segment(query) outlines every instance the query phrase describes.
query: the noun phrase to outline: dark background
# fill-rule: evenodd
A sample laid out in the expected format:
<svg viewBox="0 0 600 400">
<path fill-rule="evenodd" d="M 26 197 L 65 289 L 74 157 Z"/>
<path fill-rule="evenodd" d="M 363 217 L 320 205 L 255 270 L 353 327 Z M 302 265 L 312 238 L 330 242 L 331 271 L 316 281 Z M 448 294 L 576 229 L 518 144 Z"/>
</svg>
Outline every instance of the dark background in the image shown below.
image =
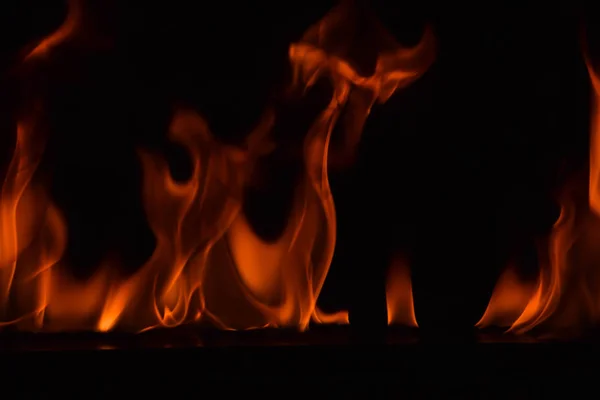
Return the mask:
<svg viewBox="0 0 600 400">
<path fill-rule="evenodd" d="M 393 254 L 401 251 L 410 258 L 417 318 L 422 328 L 446 332 L 471 329 L 483 312 L 500 271 L 511 257 L 522 261 L 524 274 L 535 272 L 535 239 L 546 235 L 558 214 L 556 195 L 565 179 L 587 166 L 590 87 L 581 53 L 581 36 L 586 8 L 577 2 L 540 8 L 526 1 L 519 8 L 489 3 L 476 8 L 441 7 L 432 4 L 397 1 L 391 7 L 377 0 L 372 4 L 380 19 L 402 44 L 416 44 L 426 21 L 434 27 L 438 47 L 437 60 L 420 80 L 393 96 L 385 105 L 375 107 L 367 122 L 355 164 L 347 170 L 330 174 L 338 216 L 338 239 L 335 257 L 320 302 L 326 310 L 349 309 L 354 326 L 373 327 L 385 324 L 384 272 Z M 76 44 L 62 49 L 59 56 L 45 63 L 29 82 L 51 100 L 46 105 L 51 136 L 41 169 L 52 176 L 52 193 L 70 223 L 68 255 L 79 276 L 89 275 L 102 254 L 116 252 L 134 270 L 150 255 L 154 244 L 140 202 L 140 171 L 134 148 L 139 145 L 161 149 L 185 172 L 185 158 L 164 139 L 174 104 L 192 105 L 205 117 L 221 140 L 236 143 L 255 125 L 265 106 L 281 92 L 288 76 L 287 47 L 334 5 L 334 1 L 215 3 L 175 1 L 137 4 L 112 0 L 97 3 L 90 25 L 115 41 L 108 49 L 91 49 Z M 0 37 L 0 67 L 5 78 L 1 94 L 3 166 L 8 164 L 15 131 L 10 129 L 22 90 L 16 88 L 17 61 L 40 39 L 61 25 L 66 11 L 66 2 L 45 0 L 7 1 L 0 14 L 0 24 L 11 32 Z M 277 233 L 277 222 L 285 219 L 286 175 L 269 177 L 270 187 L 257 195 L 265 206 L 247 210 L 265 237 Z M 294 112 L 305 113 L 304 104 L 284 105 Z"/>
</svg>

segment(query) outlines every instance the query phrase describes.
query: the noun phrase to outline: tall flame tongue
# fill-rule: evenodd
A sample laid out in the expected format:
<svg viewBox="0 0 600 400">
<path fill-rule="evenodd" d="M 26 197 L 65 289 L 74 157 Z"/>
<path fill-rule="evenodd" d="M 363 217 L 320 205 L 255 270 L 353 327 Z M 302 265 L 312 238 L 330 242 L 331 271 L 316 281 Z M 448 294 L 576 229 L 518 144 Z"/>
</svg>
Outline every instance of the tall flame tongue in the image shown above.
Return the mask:
<svg viewBox="0 0 600 400">
<path fill-rule="evenodd" d="M 169 138 L 185 148 L 192 162 L 192 175 L 185 183 L 173 179 L 167 162 L 162 155 L 140 149 L 139 156 L 143 169 L 143 200 L 149 224 L 156 238 L 155 252 L 137 273 L 125 279 L 116 273 L 113 263 L 105 261 L 97 274 L 86 282 L 73 279 L 60 264 L 67 242 L 66 225 L 42 186 L 34 182 L 34 173 L 43 153 L 43 130 L 37 124 L 42 122 L 35 108 L 18 123 L 16 148 L 3 186 L 0 201 L 0 316 L 6 324 L 17 322 L 23 329 L 90 329 L 105 331 L 117 328 L 137 331 L 159 326 L 169 327 L 204 318 L 225 329 L 244 329 L 266 326 L 288 326 L 306 329 L 311 319 L 320 323 L 347 322 L 347 313 L 326 314 L 315 307 L 333 256 L 336 236 L 335 210 L 327 176 L 330 155 L 341 163 L 350 158 L 359 141 L 363 125 L 375 101 L 384 102 L 399 88 L 413 81 L 425 71 L 433 59 L 433 35 L 428 29 L 420 44 L 410 50 L 399 47 L 370 14 L 359 9 L 351 2 L 344 2 L 308 31 L 299 43 L 291 45 L 289 55 L 294 74 L 291 94 L 303 93 L 319 79 L 329 79 L 334 90 L 328 105 L 318 116 L 304 135 L 301 158 L 302 172 L 293 193 L 292 206 L 282 232 L 276 240 L 266 241 L 256 234 L 243 208 L 246 190 L 251 184 L 258 163 L 269 154 L 277 154 L 273 132 L 280 116 L 271 110 L 265 114 L 261 124 L 249 135 L 243 148 L 225 145 L 214 138 L 206 121 L 192 111 L 181 109 L 176 112 L 170 126 Z M 73 1 L 67 21 L 55 34 L 41 42 L 27 58 L 28 63 L 53 54 L 52 49 L 79 31 L 83 14 L 79 2 Z M 392 285 L 399 300 L 390 301 L 400 312 L 393 311 L 394 318 L 415 325 L 409 274 L 401 273 L 395 277 Z M 359 72 L 371 54 L 353 54 L 358 49 L 373 49 L 374 72 L 367 77 Z M 329 150 L 333 127 L 337 124 L 342 126 L 343 146 Z M 360 35 L 358 28 L 368 26 L 371 36 Z M 358 46 L 347 38 L 360 38 L 366 41 Z"/>
<path fill-rule="evenodd" d="M 370 9 L 360 6 L 359 2 L 343 1 L 339 5 L 314 26 L 308 30 L 301 41 L 290 48 L 290 57 L 296 69 L 296 84 L 308 89 L 321 77 L 328 76 L 333 84 L 334 92 L 329 109 L 321 116 L 322 126 L 320 136 L 329 141 L 332 132 L 325 132 L 337 123 L 342 128 L 343 138 L 340 145 L 332 147 L 329 152 L 330 159 L 328 167 L 344 167 L 352 158 L 360 139 L 364 124 L 375 102 L 385 103 L 397 89 L 408 85 L 417 79 L 429 68 L 435 57 L 435 46 L 433 32 L 427 27 L 419 44 L 411 48 L 402 48 L 382 26 Z M 389 323 L 416 326 L 409 269 L 405 263 L 393 263 L 389 273 L 386 293 L 388 307 Z M 363 74 L 372 69 L 372 75 Z"/>
<path fill-rule="evenodd" d="M 0 195 L 0 319 L 0 326 L 14 324 L 24 329 L 40 329 L 45 322 L 46 315 L 51 303 L 54 308 L 60 309 L 60 299 L 51 297 L 57 293 L 52 290 L 52 282 L 58 275 L 53 272 L 65 249 L 67 242 L 66 227 L 61 214 L 48 197 L 45 190 L 34 177 L 44 151 L 46 140 L 43 124 L 44 116 L 40 100 L 34 97 L 27 99 L 21 108 L 19 118 L 15 128 L 16 132 L 15 148 L 5 176 Z M 30 68 L 42 57 L 46 55 L 55 47 L 73 37 L 79 27 L 77 22 L 80 15 L 79 3 L 72 0 L 68 18 L 62 26 L 53 34 L 45 39 L 26 55 L 23 67 Z M 70 310 L 66 310 L 66 314 L 70 314 Z"/>
<path fill-rule="evenodd" d="M 594 214 L 600 215 L 600 78 L 592 65 L 589 57 L 586 52 L 585 60 L 592 86 L 592 94 L 593 96 L 591 104 L 590 146 L 589 199 L 589 205 Z"/>
<path fill-rule="evenodd" d="M 546 252 L 542 252 L 540 259 L 540 273 L 536 283 L 522 281 L 512 267 L 508 268 L 500 278 L 485 313 L 476 326 L 510 326 L 509 332 L 523 333 L 536 328 L 545 336 L 568 336 L 580 334 L 583 330 L 599 322 L 600 310 L 596 293 L 600 290 L 600 276 L 597 271 L 600 260 L 598 244 L 600 240 L 600 169 L 598 158 L 600 152 L 600 80 L 586 54 L 586 63 L 592 84 L 593 94 L 591 113 L 589 191 L 585 193 L 585 184 L 578 179 L 574 179 L 563 188 L 560 198 L 561 213 L 554 225 L 547 243 Z"/>
</svg>

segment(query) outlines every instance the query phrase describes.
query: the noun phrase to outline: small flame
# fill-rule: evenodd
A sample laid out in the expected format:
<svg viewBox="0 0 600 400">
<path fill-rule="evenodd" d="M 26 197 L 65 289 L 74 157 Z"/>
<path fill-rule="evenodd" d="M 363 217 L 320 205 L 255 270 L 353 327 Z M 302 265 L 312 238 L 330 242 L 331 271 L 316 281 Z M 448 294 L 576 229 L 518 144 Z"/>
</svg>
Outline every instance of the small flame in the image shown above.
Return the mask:
<svg viewBox="0 0 600 400">
<path fill-rule="evenodd" d="M 547 246 L 549 253 L 541 255 L 540 272 L 536 284 L 520 280 L 512 267 L 507 269 L 500 279 L 497 285 L 484 315 L 476 326 L 483 327 L 494 325 L 505 326 L 510 323 L 510 331 L 521 333 L 527 332 L 550 318 L 558 308 L 564 295 L 568 276 L 572 274 L 574 269 L 581 268 L 569 258 L 569 253 L 572 249 L 578 234 L 575 224 L 575 205 L 568 200 L 564 198 L 560 216 L 554 225 Z"/>
<path fill-rule="evenodd" d="M 523 313 L 533 295 L 536 288 L 534 283 L 523 281 L 518 275 L 516 269 L 513 265 L 509 265 L 506 269 L 500 276 L 487 308 L 479 322 L 475 325 L 478 327 L 484 327 L 493 325 L 502 326 L 511 326 Z"/>
<path fill-rule="evenodd" d="M 72 329 L 107 331 L 114 329 L 141 331 L 155 327 L 169 327 L 205 319 L 224 329 L 244 329 L 287 326 L 306 329 L 311 321 L 318 323 L 349 323 L 346 311 L 327 314 L 317 308 L 316 304 L 333 258 L 336 238 L 336 214 L 328 176 L 329 156 L 345 160 L 358 144 L 365 121 L 375 101 L 383 103 L 398 89 L 417 79 L 433 61 L 433 37 L 430 29 L 426 31 L 420 44 L 411 49 L 402 48 L 369 16 L 375 32 L 371 49 L 377 48 L 375 72 L 363 77 L 350 54 L 355 44 L 344 39 L 365 16 L 354 8 L 351 2 L 344 2 L 308 31 L 301 41 L 290 46 L 289 57 L 295 75 L 289 93 L 304 93 L 320 78 L 328 79 L 334 88 L 329 103 L 315 119 L 303 138 L 301 178 L 295 188 L 291 211 L 281 234 L 276 240 L 267 241 L 257 235 L 243 210 L 246 189 L 250 185 L 257 161 L 277 150 L 272 133 L 280 115 L 268 108 L 261 122 L 248 136 L 245 145 L 239 147 L 223 144 L 216 139 L 206 120 L 192 110 L 180 109 L 175 112 L 169 128 L 169 139 L 183 147 L 191 160 L 191 177 L 185 183 L 175 180 L 163 155 L 140 148 L 138 152 L 143 171 L 143 202 L 148 221 L 156 239 L 156 246 L 152 255 L 136 273 L 127 277 L 120 276 L 117 261 L 106 258 L 94 276 L 83 282 L 71 276 L 62 258 L 67 245 L 67 224 L 43 185 L 33 178 L 44 151 L 46 133 L 42 125 L 43 102 L 31 107 L 18 124 L 16 146 L 2 189 L 0 200 L 0 314 L 2 325 L 15 324 L 23 329 L 65 330 Z M 55 33 L 40 42 L 26 58 L 26 63 L 54 55 L 53 50 L 84 30 L 82 1 L 71 0 L 67 20 Z M 398 310 L 406 306 L 401 291 L 410 298 L 410 311 L 394 311 L 396 317 L 415 326 L 409 275 L 402 275 L 401 286 L 397 276 L 390 281 L 398 298 L 394 303 Z M 330 150 L 331 136 L 335 125 L 342 126 L 344 145 Z"/>
<path fill-rule="evenodd" d="M 393 260 L 388 272 L 386 283 L 386 299 L 387 305 L 388 325 L 401 325 L 411 327 L 418 327 L 416 318 L 414 308 L 410 270 L 407 261 L 402 257 L 396 256 Z"/>
</svg>

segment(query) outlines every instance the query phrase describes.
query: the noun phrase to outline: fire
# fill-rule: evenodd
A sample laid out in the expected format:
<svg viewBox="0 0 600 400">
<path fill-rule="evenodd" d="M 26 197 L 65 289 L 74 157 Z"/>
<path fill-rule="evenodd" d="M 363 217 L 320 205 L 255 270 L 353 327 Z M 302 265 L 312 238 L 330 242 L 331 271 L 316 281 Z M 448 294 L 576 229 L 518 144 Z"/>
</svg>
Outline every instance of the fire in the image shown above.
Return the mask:
<svg viewBox="0 0 600 400">
<path fill-rule="evenodd" d="M 27 109 L 17 126 L 15 150 L 3 184 L 0 200 L 0 310 L 2 325 L 15 325 L 21 329 L 63 330 L 67 329 L 108 331 L 114 329 L 140 331 L 157 327 L 171 327 L 194 321 L 207 321 L 223 329 L 247 329 L 266 326 L 307 328 L 311 320 L 318 323 L 348 323 L 347 312 L 327 314 L 319 310 L 316 304 L 333 258 L 336 239 L 336 214 L 328 179 L 328 167 L 350 159 L 358 144 L 365 121 L 375 102 L 383 103 L 398 89 L 411 83 L 425 72 L 433 60 L 433 36 L 431 30 L 426 31 L 419 45 L 410 49 L 399 47 L 372 16 L 357 10 L 351 2 L 342 2 L 288 49 L 294 77 L 287 97 L 300 97 L 319 80 L 328 80 L 333 88 L 330 101 L 313 122 L 303 138 L 299 162 L 302 166 L 283 233 L 276 240 L 268 241 L 257 235 L 244 210 L 246 192 L 254 183 L 257 167 L 264 158 L 279 151 L 273 133 L 280 121 L 275 107 L 268 108 L 259 124 L 247 137 L 244 146 L 225 145 L 216 139 L 207 121 L 191 109 L 179 109 L 174 113 L 169 130 L 169 139 L 186 149 L 192 165 L 191 177 L 184 182 L 174 180 L 164 155 L 140 148 L 138 152 L 143 171 L 143 202 L 148 221 L 156 239 L 156 246 L 152 255 L 134 275 L 125 277 L 118 273 L 118 262 L 107 257 L 94 277 L 83 282 L 70 276 L 62 257 L 68 244 L 68 226 L 36 173 L 44 152 L 46 132 L 39 114 L 42 104 Z M 72 0 L 69 16 L 57 32 L 42 41 L 25 59 L 25 63 L 34 63 L 42 57 L 53 57 L 53 50 L 79 34 L 83 28 L 84 3 Z M 374 31 L 370 49 L 376 49 L 374 73 L 367 76 L 361 74 L 350 37 L 357 36 L 357 26 L 366 18 Z M 415 326 L 409 275 L 393 278 L 394 291 L 404 297 L 393 302 L 405 311 L 394 311 L 394 320 L 402 319 Z M 329 146 L 335 125 L 342 126 L 343 139 L 341 147 Z"/>
<path fill-rule="evenodd" d="M 388 320 L 388 325 L 402 325 L 410 327 L 418 327 L 414 309 L 410 271 L 408 264 L 404 258 L 397 256 L 393 260 L 388 272 L 388 276 L 386 280 L 386 297 Z"/>
<path fill-rule="evenodd" d="M 536 282 L 529 282 L 519 279 L 514 266 L 509 267 L 500 278 L 485 313 L 476 326 L 483 327 L 494 325 L 509 328 L 510 332 L 521 333 L 533 331 L 549 337 L 561 337 L 578 335 L 585 329 L 598 323 L 600 316 L 597 295 L 600 285 L 600 278 L 596 272 L 600 257 L 597 249 L 600 241 L 600 165 L 597 158 L 600 153 L 600 102 L 600 79 L 586 54 L 585 58 L 593 90 L 593 98 L 591 112 L 589 183 L 585 194 L 586 185 L 577 177 L 568 182 L 562 189 L 559 201 L 561 212 L 540 254 L 540 271 Z"/>
<path fill-rule="evenodd" d="M 52 34 L 40 41 L 29 53 L 25 58 L 26 60 L 42 56 L 49 53 L 56 46 L 74 37 L 83 28 L 82 24 L 83 20 L 83 8 L 81 2 L 78 0 L 69 0 L 69 11 L 63 24 Z"/>
</svg>

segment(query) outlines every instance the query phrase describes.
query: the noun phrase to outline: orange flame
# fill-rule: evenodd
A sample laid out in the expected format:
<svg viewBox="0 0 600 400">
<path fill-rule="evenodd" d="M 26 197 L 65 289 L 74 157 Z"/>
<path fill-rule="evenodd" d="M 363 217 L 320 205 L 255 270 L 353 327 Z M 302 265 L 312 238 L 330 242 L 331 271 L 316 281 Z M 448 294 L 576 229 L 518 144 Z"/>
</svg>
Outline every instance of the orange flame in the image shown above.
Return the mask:
<svg viewBox="0 0 600 400">
<path fill-rule="evenodd" d="M 583 186 L 576 179 L 564 187 L 560 200 L 561 210 L 560 216 L 554 225 L 547 244 L 547 252 L 541 256 L 539 277 L 535 283 L 520 280 L 512 268 L 507 269 L 498 282 L 487 309 L 477 326 L 484 327 L 492 325 L 503 326 L 510 326 L 509 331 L 523 333 L 538 327 L 545 336 L 561 336 L 576 335 L 591 324 L 598 324 L 599 311 L 598 302 L 593 293 L 597 293 L 600 288 L 600 278 L 597 274 L 597 265 L 600 260 L 597 245 L 600 241 L 600 228 L 598 216 L 600 209 L 600 165 L 597 158 L 600 153 L 600 107 L 598 102 L 600 94 L 600 81 L 586 54 L 586 62 L 593 89 L 593 98 L 591 112 L 589 189 L 586 197 L 582 193 Z"/>
<path fill-rule="evenodd" d="M 412 291 L 412 286 L 409 267 L 405 259 L 400 257 L 395 257 L 388 271 L 388 275 L 386 281 L 386 299 L 387 305 L 388 325 L 402 325 L 410 327 L 418 327 L 414 309 L 414 305 Z"/>
<path fill-rule="evenodd" d="M 341 148 L 332 150 L 333 161 L 344 164 L 351 156 L 359 141 L 366 120 L 375 102 L 385 103 L 396 90 L 407 86 L 416 80 L 429 68 L 435 57 L 435 40 L 431 28 L 427 26 L 420 42 L 412 48 L 402 48 L 383 27 L 369 10 L 353 6 L 353 1 L 342 1 L 339 5 L 314 26 L 307 31 L 300 43 L 291 45 L 290 57 L 296 68 L 296 78 L 302 73 L 305 87 L 309 87 L 325 73 L 329 73 L 335 89 L 335 97 L 339 113 L 344 106 L 348 109 L 342 116 L 339 122 L 344 128 L 344 142 Z M 374 72 L 369 76 L 365 76 L 360 73 L 374 60 Z"/>
<path fill-rule="evenodd" d="M 384 102 L 399 88 L 413 81 L 425 71 L 433 59 L 432 31 L 427 30 L 420 44 L 413 49 L 401 49 L 376 25 L 379 38 L 373 44 L 388 46 L 378 53 L 375 71 L 370 77 L 360 76 L 349 57 L 350 46 L 342 38 L 354 29 L 353 24 L 362 16 L 346 1 L 308 31 L 300 42 L 290 46 L 289 56 L 294 71 L 293 90 L 307 90 L 319 78 L 329 78 L 334 88 L 329 104 L 314 121 L 303 140 L 303 175 L 295 189 L 292 209 L 282 234 L 273 242 L 265 241 L 255 233 L 242 209 L 245 189 L 249 184 L 256 161 L 273 150 L 271 132 L 278 115 L 269 110 L 242 147 L 226 145 L 216 140 L 207 122 L 193 111 L 180 109 L 173 116 L 168 137 L 185 148 L 192 162 L 192 175 L 185 183 L 174 180 L 164 156 L 140 148 L 139 157 L 143 170 L 143 200 L 148 222 L 156 238 L 156 246 L 152 255 L 133 276 L 121 277 L 113 260 L 105 260 L 96 274 L 85 282 L 74 279 L 62 263 L 62 256 L 67 245 L 67 225 L 42 185 L 33 180 L 44 150 L 43 130 L 36 125 L 40 120 L 33 111 L 18 124 L 16 146 L 0 196 L 0 316 L 4 325 L 15 324 L 20 328 L 54 330 L 77 329 L 104 331 L 119 329 L 138 331 L 160 326 L 171 327 L 187 322 L 205 319 L 224 329 L 246 329 L 268 326 L 288 326 L 306 329 L 311 320 L 318 323 L 348 323 L 348 315 L 344 311 L 329 315 L 319 310 L 316 303 L 333 257 L 336 237 L 336 215 L 327 172 L 329 154 L 344 156 L 357 146 L 364 123 L 375 101 Z M 31 63 L 41 55 L 52 57 L 52 50 L 80 31 L 83 12 L 81 2 L 72 0 L 69 16 L 61 28 L 38 45 L 26 58 Z M 341 122 L 346 140 L 342 149 L 329 150 L 332 129 Z"/>
<path fill-rule="evenodd" d="M 500 277 L 484 314 L 476 326 L 483 327 L 492 325 L 505 326 L 511 326 L 521 316 L 534 292 L 535 288 L 535 284 L 521 281 L 514 267 L 510 264 Z"/>
<path fill-rule="evenodd" d="M 585 59 L 588 72 L 592 86 L 593 92 L 591 105 L 590 146 L 590 157 L 589 161 L 590 165 L 589 178 L 589 204 L 591 209 L 595 214 L 600 215 L 600 78 L 595 71 L 587 54 L 585 54 Z"/>
<path fill-rule="evenodd" d="M 296 66 L 295 77 L 303 76 L 305 88 L 311 86 L 325 73 L 329 73 L 335 89 L 329 118 L 333 123 L 339 118 L 344 131 L 344 141 L 341 147 L 332 149 L 330 153 L 335 165 L 343 165 L 350 159 L 358 144 L 367 117 L 376 101 L 385 103 L 397 89 L 404 87 L 416 80 L 429 68 L 435 57 L 435 40 L 431 29 L 427 26 L 419 44 L 411 48 L 402 48 L 379 23 L 370 10 L 351 6 L 352 2 L 346 0 L 326 16 L 319 23 L 308 30 L 299 44 L 290 46 L 290 57 Z M 417 327 L 412 300 L 412 291 L 408 266 L 394 264 L 391 269 L 387 284 L 388 314 L 390 323 Z M 350 46 L 348 38 L 359 40 L 370 40 L 368 48 L 376 54 L 375 68 L 371 76 L 364 76 L 359 72 L 362 66 L 371 58 L 367 52 L 356 53 L 356 49 Z M 368 39 L 363 39 L 365 32 L 370 35 Z M 365 31 L 359 29 L 365 25 L 369 27 Z M 345 108 L 346 113 L 339 114 Z M 343 322 L 347 322 L 346 314 Z"/>
<path fill-rule="evenodd" d="M 63 24 L 52 34 L 40 41 L 33 50 L 32 49 L 25 58 L 26 60 L 30 58 L 39 57 L 50 52 L 54 47 L 68 40 L 78 33 L 78 30 L 82 29 L 83 12 L 81 0 L 69 0 L 68 3 L 69 7 L 67 16 Z"/>
</svg>

